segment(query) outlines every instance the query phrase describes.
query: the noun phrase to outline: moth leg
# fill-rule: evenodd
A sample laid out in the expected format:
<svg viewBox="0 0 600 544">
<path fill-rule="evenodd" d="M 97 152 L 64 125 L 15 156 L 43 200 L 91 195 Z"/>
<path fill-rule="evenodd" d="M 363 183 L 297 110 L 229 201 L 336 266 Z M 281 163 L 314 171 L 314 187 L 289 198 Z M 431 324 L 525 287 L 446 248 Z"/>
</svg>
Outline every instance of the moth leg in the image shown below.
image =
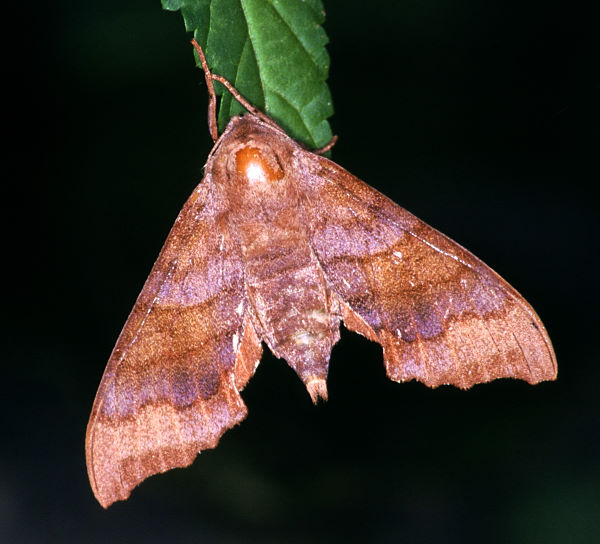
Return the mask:
<svg viewBox="0 0 600 544">
<path fill-rule="evenodd" d="M 318 155 L 322 155 L 324 154 L 333 148 L 333 146 L 337 143 L 338 137 L 337 135 L 334 135 L 330 141 L 329 143 L 322 147 L 314 150 L 312 152 Z"/>
</svg>

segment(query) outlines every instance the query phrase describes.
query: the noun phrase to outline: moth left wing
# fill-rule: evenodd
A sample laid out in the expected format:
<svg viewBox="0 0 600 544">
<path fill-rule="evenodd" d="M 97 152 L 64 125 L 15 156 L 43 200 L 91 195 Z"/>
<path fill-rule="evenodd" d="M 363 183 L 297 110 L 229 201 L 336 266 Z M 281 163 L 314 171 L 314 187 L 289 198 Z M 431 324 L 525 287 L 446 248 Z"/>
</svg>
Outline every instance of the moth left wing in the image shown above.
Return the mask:
<svg viewBox="0 0 600 544">
<path fill-rule="evenodd" d="M 334 163 L 319 155 L 312 155 L 312 160 L 305 162 L 301 198 L 312 247 L 324 271 L 330 287 L 339 299 L 345 326 L 382 345 L 387 374 L 394 381 L 418 380 L 433 387 L 443 384 L 452 384 L 463 388 L 502 377 L 520 378 L 532 383 L 556 378 L 556 361 L 550 341 L 541 321 L 529 304 L 509 284 L 473 255 Z"/>
<path fill-rule="evenodd" d="M 117 500 L 126 499 L 133 488 L 150 475 L 189 465 L 200 450 L 215 447 L 223 432 L 245 418 L 246 408 L 238 392 L 252 375 L 263 351 L 246 311 L 243 270 L 236 241 L 226 222 L 227 211 L 209 183 L 199 185 L 180 213 L 122 331 L 107 365 L 93 407 L 86 435 L 86 458 L 91 485 L 100 503 L 105 507 Z"/>
</svg>

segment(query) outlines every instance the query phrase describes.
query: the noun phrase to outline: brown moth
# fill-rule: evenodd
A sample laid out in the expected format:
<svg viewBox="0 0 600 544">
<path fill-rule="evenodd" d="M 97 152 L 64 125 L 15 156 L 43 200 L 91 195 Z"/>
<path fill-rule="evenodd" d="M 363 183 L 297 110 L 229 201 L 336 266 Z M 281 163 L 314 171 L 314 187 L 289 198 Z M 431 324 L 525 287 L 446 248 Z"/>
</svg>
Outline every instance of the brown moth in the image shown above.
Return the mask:
<svg viewBox="0 0 600 544">
<path fill-rule="evenodd" d="M 326 382 L 331 349 L 338 340 L 340 324 L 380 344 L 388 377 L 399 382 L 415 379 L 433 387 L 448 383 L 461 388 L 507 376 L 533 383 L 556 378 L 556 358 L 544 326 L 530 305 L 508 284 L 479 259 L 319 153 L 309 151 L 288 136 L 276 123 L 247 103 L 226 80 L 209 72 L 201 48 L 194 42 L 203 65 L 209 92 L 210 131 L 216 142 L 208 158 L 204 178 L 183 207 L 119 337 L 100 384 L 87 429 L 86 446 L 87 467 L 93 491 L 103 507 L 127 498 L 134 487 L 151 475 L 191 464 L 199 451 L 216 446 L 221 434 L 245 418 L 247 411 L 240 394 L 260 362 L 263 341 L 276 356 L 285 359 L 303 381 L 313 401 L 327 398 Z M 222 135 L 217 138 L 213 79 L 222 82 L 250 113 L 231 119 Z"/>
</svg>

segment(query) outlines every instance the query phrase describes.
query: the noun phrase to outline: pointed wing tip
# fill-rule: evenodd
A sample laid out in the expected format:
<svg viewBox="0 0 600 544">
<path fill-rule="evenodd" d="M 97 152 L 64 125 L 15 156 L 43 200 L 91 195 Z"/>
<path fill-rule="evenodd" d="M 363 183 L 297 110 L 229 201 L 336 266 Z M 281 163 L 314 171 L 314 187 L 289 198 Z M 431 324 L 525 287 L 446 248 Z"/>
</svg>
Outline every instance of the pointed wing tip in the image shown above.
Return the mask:
<svg viewBox="0 0 600 544">
<path fill-rule="evenodd" d="M 97 500 L 102 507 L 106 510 L 116 502 L 121 501 L 127 500 L 132 492 L 123 488 L 124 493 L 120 494 L 100 494 L 97 490 L 93 488 L 94 494 Z"/>
<path fill-rule="evenodd" d="M 178 461 L 165 463 L 163 458 L 160 466 L 147 467 L 133 474 L 124 473 L 123 459 L 110 464 L 110 459 L 104 460 L 102 455 L 88 460 L 88 473 L 92 490 L 96 498 L 102 507 L 106 509 L 116 502 L 128 500 L 132 491 L 148 478 L 152 476 L 166 472 L 174 468 L 185 468 L 193 463 L 199 451 L 182 456 Z M 204 448 L 209 449 L 216 447 L 218 440 Z M 140 457 L 133 461 L 132 466 L 140 462 Z M 157 458 L 163 457 L 160 453 Z M 102 465 L 108 462 L 107 466 Z M 124 479 L 124 475 L 129 477 Z"/>
<path fill-rule="evenodd" d="M 124 486 L 113 478 L 105 478 L 104 485 L 98 482 L 95 474 L 97 467 L 94 466 L 93 461 L 88 461 L 88 474 L 92 490 L 95 497 L 98 502 L 104 509 L 108 509 L 115 502 L 128 499 L 131 493 L 131 488 L 129 489 Z"/>
<path fill-rule="evenodd" d="M 107 467 L 102 468 L 102 455 L 98 456 L 94 450 L 89 432 L 86 441 L 86 461 L 89 480 L 92 491 L 96 499 L 103 508 L 107 509 L 115 502 L 128 499 L 133 488 L 127 488 L 119 481 L 117 481 L 113 467 L 106 470 Z"/>
<path fill-rule="evenodd" d="M 230 375 L 230 384 L 220 380 L 228 386 L 220 388 L 210 399 L 198 399 L 193 405 L 186 408 L 177 407 L 170 403 L 148 404 L 136 412 L 135 422 L 130 418 L 110 418 L 98 415 L 97 411 L 93 410 L 86 437 L 86 459 L 90 485 L 99 503 L 106 509 L 115 502 L 128 499 L 132 490 L 149 477 L 176 468 L 183 468 L 191 465 L 201 451 L 215 448 L 224 432 L 242 421 L 247 416 L 247 409 L 234 385 L 234 376 Z M 176 423 L 186 432 L 181 435 L 169 431 Z"/>
<path fill-rule="evenodd" d="M 526 380 L 529 384 L 534 385 L 539 383 L 546 382 L 556 381 L 558 376 L 558 370 L 555 362 L 551 368 L 545 368 L 540 371 L 536 376 L 532 375 L 530 379 Z"/>
</svg>

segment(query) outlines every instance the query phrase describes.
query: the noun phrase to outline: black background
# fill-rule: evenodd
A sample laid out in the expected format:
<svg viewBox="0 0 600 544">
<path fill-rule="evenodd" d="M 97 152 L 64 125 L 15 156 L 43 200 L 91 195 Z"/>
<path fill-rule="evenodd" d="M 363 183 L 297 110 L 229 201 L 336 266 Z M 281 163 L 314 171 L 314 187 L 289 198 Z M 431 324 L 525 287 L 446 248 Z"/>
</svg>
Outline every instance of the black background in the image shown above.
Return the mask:
<svg viewBox="0 0 600 544">
<path fill-rule="evenodd" d="M 464 392 L 446 386 L 433 391 L 417 383 L 398 385 L 385 378 L 380 347 L 345 331 L 331 358 L 328 403 L 313 407 L 300 381 L 284 362 L 266 355 L 243 395 L 250 412 L 246 422 L 225 434 L 217 449 L 202 453 L 192 467 L 148 479 L 128 500 L 103 511 L 90 492 L 84 461 L 84 434 L 93 398 L 114 342 L 179 209 L 200 179 L 211 144 L 206 125 L 206 96 L 202 74 L 196 68 L 180 14 L 161 11 L 159 0 L 118 2 L 30 4 L 19 13 L 5 15 L 4 73 L 6 134 L 4 264 L 5 335 L 0 472 L 0 539 L 4 542 L 548 542 L 600 542 L 599 356 L 596 348 L 600 80 L 598 69 L 597 19 L 574 3 L 491 2 L 326 2 L 335 132 L 340 136 L 333 159 L 475 253 L 512 283 L 535 306 L 553 339 L 559 363 L 559 381 L 534 386 L 505 379 Z"/>
</svg>

